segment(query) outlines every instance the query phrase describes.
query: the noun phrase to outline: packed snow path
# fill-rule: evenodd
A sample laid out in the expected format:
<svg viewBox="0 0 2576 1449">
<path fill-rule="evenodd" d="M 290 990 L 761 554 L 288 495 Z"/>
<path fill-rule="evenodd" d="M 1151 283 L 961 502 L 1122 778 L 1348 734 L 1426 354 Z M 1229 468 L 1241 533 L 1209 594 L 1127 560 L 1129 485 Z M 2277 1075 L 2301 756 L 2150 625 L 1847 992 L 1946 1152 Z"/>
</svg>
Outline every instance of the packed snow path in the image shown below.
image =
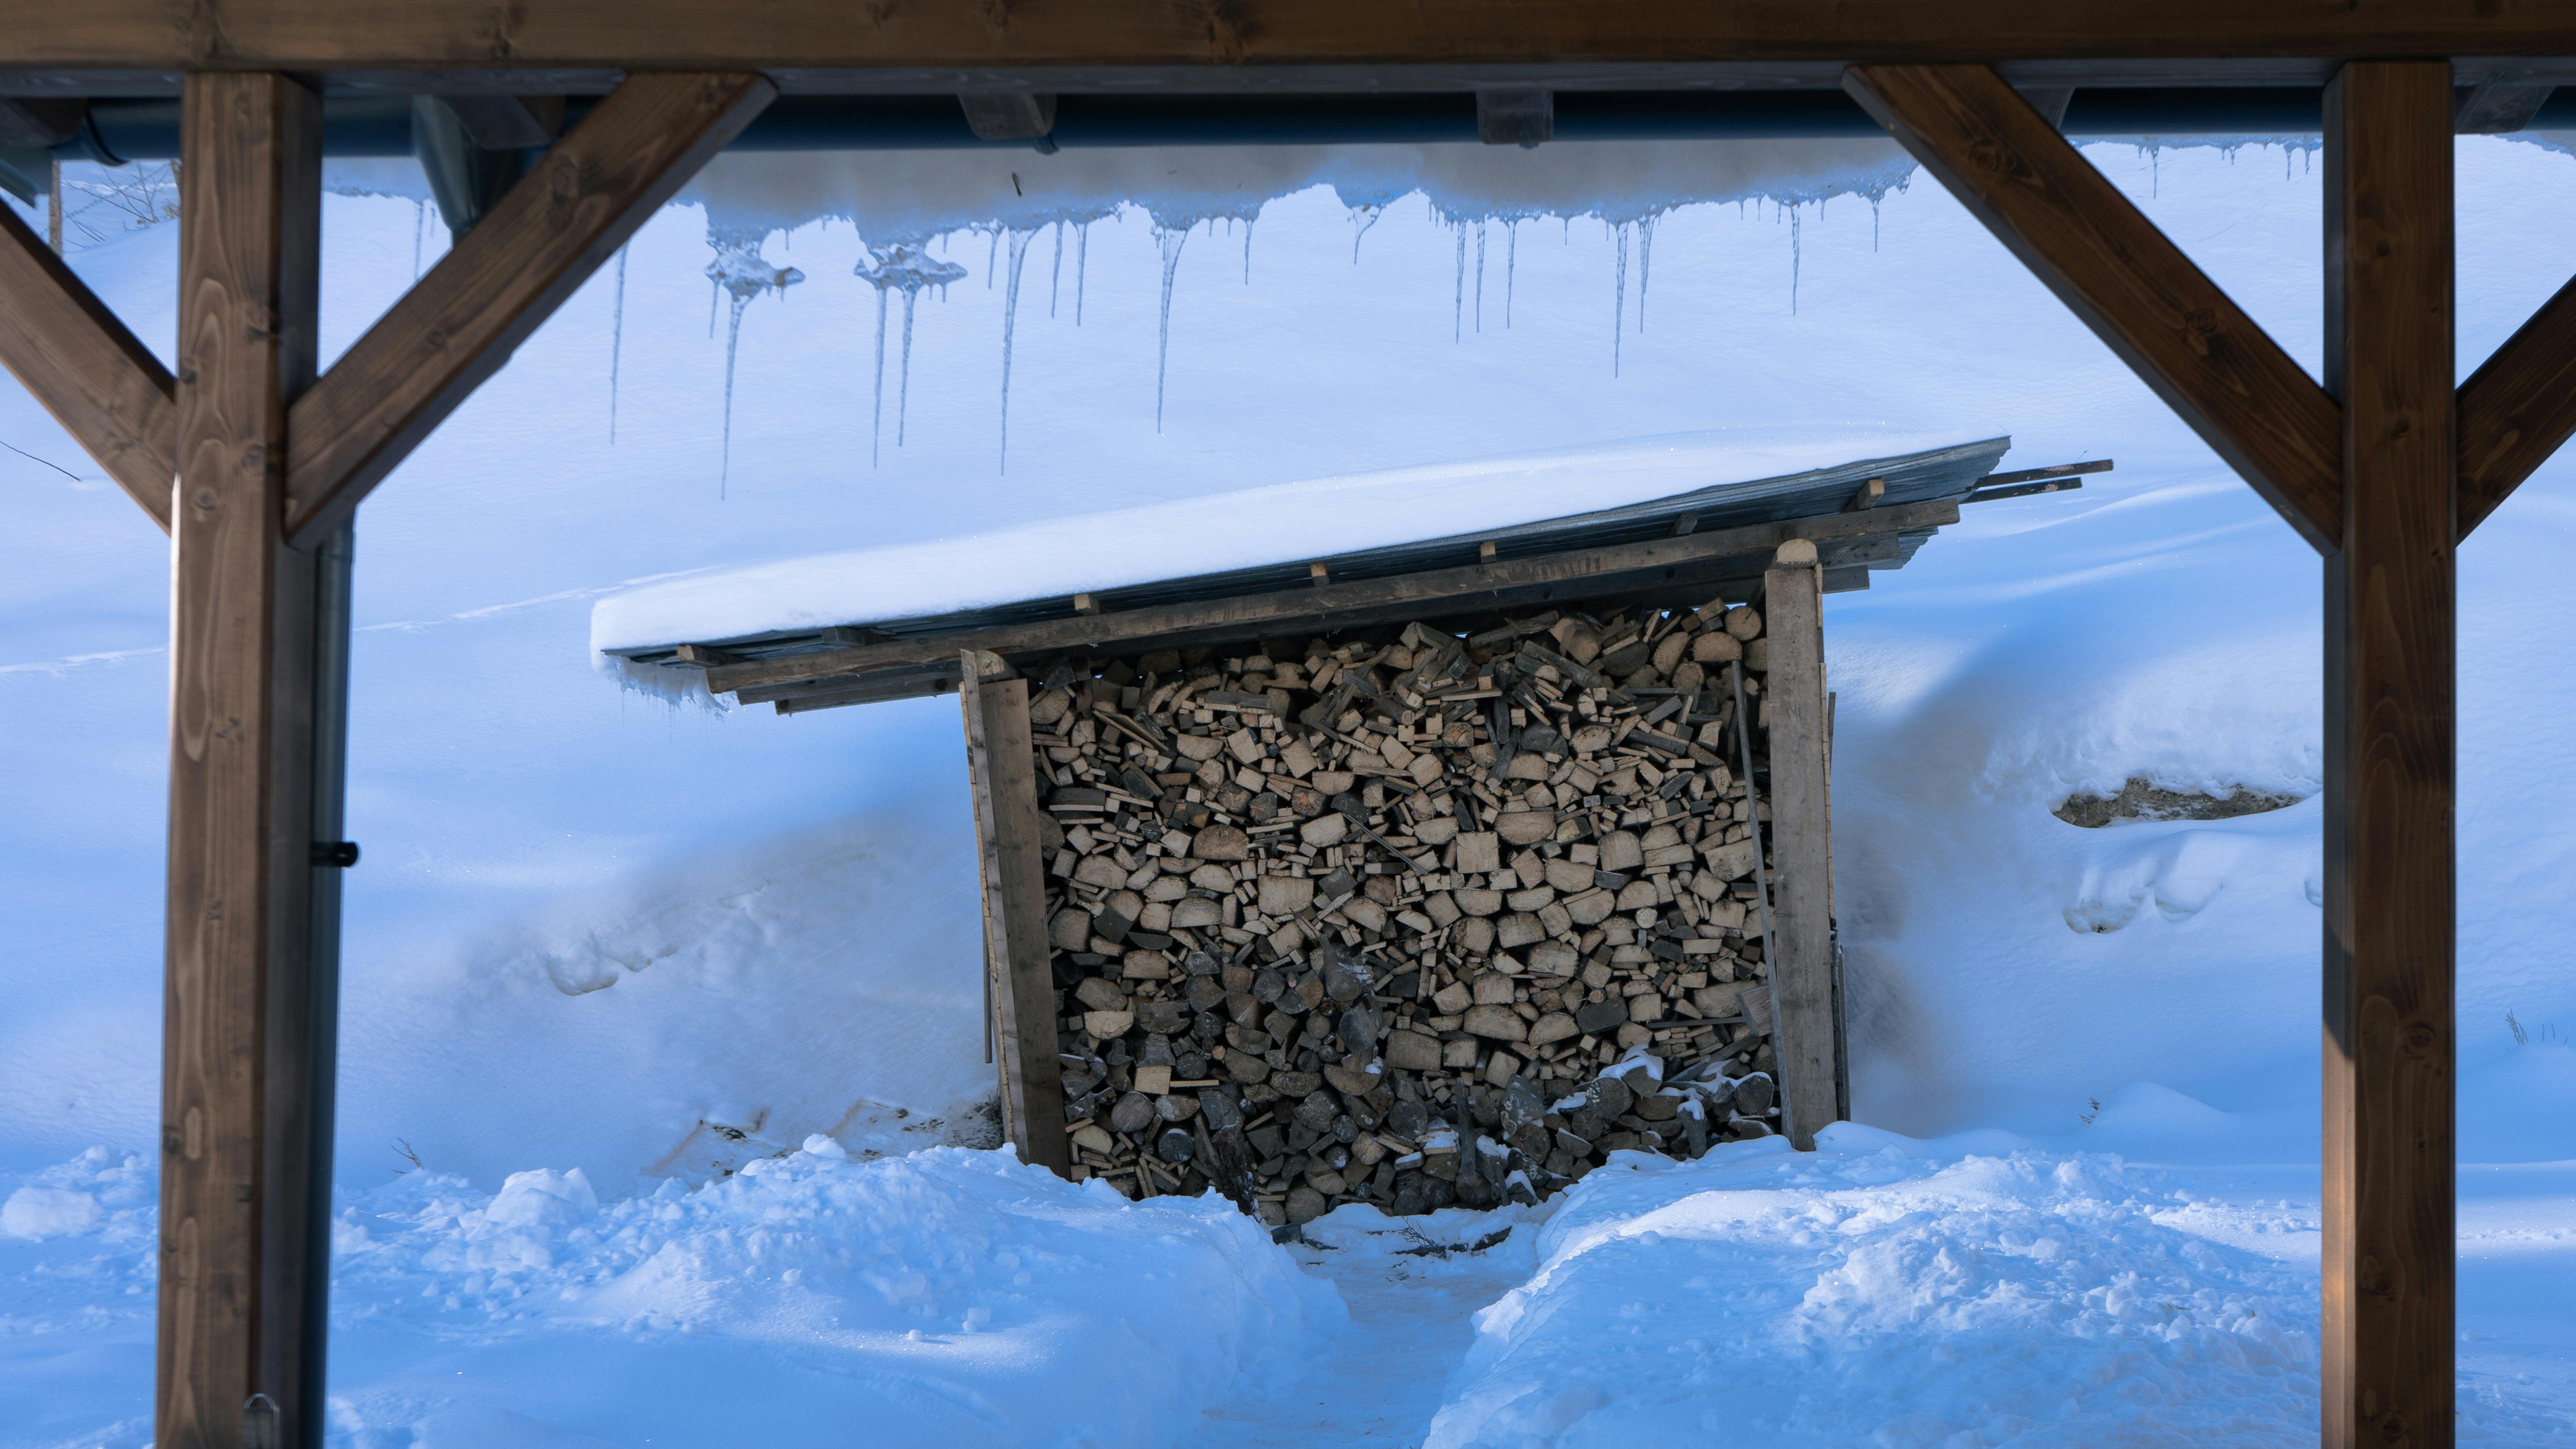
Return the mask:
<svg viewBox="0 0 2576 1449">
<path fill-rule="evenodd" d="M 1533 1268 L 1536 1212 L 1516 1207 L 1488 1214 L 1452 1209 L 1414 1219 L 1389 1219 L 1372 1211 L 1345 1210 L 1308 1227 L 1289 1251 L 1304 1270 L 1335 1285 L 1349 1313 L 1348 1331 L 1295 1366 L 1294 1375 L 1263 1402 L 1210 1408 L 1197 1432 L 1179 1441 L 1179 1449 L 1347 1449 L 1421 1444 L 1441 1406 L 1443 1388 L 1476 1340 L 1472 1316 L 1527 1278 Z"/>
<path fill-rule="evenodd" d="M 567 1449 L 571 1446 L 933 1444 L 962 1449 L 1606 1448 L 1727 1441 L 1795 1449 L 2313 1444 L 2316 1435 L 2317 1169 L 2277 1163 L 2227 1115 L 2150 1088 L 2112 1103 L 2082 1145 L 2145 1151 L 2158 1130 L 2188 1129 L 2200 1166 L 2134 1166 L 2114 1150 L 2071 1151 L 1991 1132 L 1933 1142 L 1838 1125 L 1811 1156 L 1773 1140 L 1731 1144 L 1692 1164 L 1626 1153 L 1542 1207 L 1397 1220 L 1347 1206 L 1286 1246 L 1215 1198 L 1127 1203 L 1102 1184 L 1071 1185 L 996 1153 L 949 1148 L 859 1162 L 826 1137 L 707 1185 L 600 1202 L 579 1170 L 521 1172 L 494 1195 L 423 1173 L 344 1203 L 337 1222 L 331 1393 L 333 1449 Z M 153 1184 L 140 1158 L 95 1151 L 0 1188 L 0 1449 L 143 1449 L 149 1440 Z M 2463 1168 L 2460 1439 L 2495 1446 L 2576 1447 L 2576 1162 Z"/>
</svg>

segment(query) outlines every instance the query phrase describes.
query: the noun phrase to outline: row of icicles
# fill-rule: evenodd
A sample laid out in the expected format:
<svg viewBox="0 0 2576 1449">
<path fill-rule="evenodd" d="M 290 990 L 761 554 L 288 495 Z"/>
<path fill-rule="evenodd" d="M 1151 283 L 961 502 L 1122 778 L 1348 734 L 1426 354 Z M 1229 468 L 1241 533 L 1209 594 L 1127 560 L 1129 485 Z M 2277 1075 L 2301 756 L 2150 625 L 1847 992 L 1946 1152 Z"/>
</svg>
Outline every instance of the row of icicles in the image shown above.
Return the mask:
<svg viewBox="0 0 2576 1449">
<path fill-rule="evenodd" d="M 968 275 L 965 266 L 932 255 L 921 245 L 901 243 L 867 250 L 853 273 L 876 290 L 871 466 L 881 458 L 886 350 L 891 294 L 901 293 L 902 317 L 897 396 L 897 446 L 905 444 L 910 360 L 917 302 L 923 290 L 940 290 Z M 766 233 L 733 232 L 711 235 L 709 337 L 713 337 L 719 298 L 729 296 L 719 492 L 729 483 L 731 422 L 740 328 L 748 303 L 764 292 L 779 292 L 806 279 L 800 268 L 772 265 L 759 254 Z M 991 285 L 1001 245 L 1007 240 L 1000 409 L 1000 469 L 1007 472 L 1008 420 L 1016 314 L 1026 253 L 1040 229 L 991 232 L 995 256 L 988 258 L 987 285 Z M 1606 225 L 1615 241 L 1613 373 L 1621 366 L 1631 235 L 1635 237 L 1639 276 L 1637 324 L 1644 331 L 1653 237 L 1660 213 Z M 1163 422 L 1173 288 L 1181 252 L 1195 224 L 1174 229 L 1158 223 L 1153 227 L 1161 262 L 1156 403 L 1157 432 Z M 1450 217 L 1454 240 L 1453 341 L 1462 341 L 1469 327 L 1469 221 Z M 610 441 L 615 442 L 628 253 L 622 248 L 617 257 L 610 380 Z M 1473 329 L 1482 333 L 1489 218 L 1473 220 Z M 1520 217 L 1508 217 L 1506 223 L 1503 327 L 1511 327 Z M 1066 222 L 1051 223 L 1054 239 L 1048 315 L 1058 314 Z M 1076 280 L 1074 323 L 1081 324 L 1089 222 L 1075 224 Z M 1385 210 L 1381 205 L 1351 206 L 1354 265 L 1360 241 Z M 1800 245 L 1798 207 L 1784 204 L 1792 234 L 1791 311 L 1796 312 Z M 1252 217 L 1244 221 L 1244 282 L 1250 281 Z"/>
</svg>

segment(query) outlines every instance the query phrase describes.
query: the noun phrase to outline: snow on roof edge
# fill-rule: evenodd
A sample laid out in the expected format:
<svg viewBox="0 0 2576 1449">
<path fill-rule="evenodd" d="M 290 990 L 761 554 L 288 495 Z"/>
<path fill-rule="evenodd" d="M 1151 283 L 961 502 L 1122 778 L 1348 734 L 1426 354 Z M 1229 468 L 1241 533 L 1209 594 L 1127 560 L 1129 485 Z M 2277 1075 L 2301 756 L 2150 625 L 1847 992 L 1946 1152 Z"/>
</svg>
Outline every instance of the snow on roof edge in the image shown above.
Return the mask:
<svg viewBox="0 0 2576 1449">
<path fill-rule="evenodd" d="M 2001 435 L 2003 430 L 1857 430 L 1822 436 L 1795 429 L 1738 429 L 1668 435 L 1294 481 L 1101 512 L 1042 519 L 1003 529 L 805 556 L 691 575 L 608 596 L 594 604 L 590 644 L 596 659 L 612 659 L 608 652 L 931 615 L 1079 592 L 1096 592 L 1176 577 L 1322 557 L 1638 504 L 1698 488 L 1762 481 L 1877 457 L 1929 451 Z"/>
</svg>

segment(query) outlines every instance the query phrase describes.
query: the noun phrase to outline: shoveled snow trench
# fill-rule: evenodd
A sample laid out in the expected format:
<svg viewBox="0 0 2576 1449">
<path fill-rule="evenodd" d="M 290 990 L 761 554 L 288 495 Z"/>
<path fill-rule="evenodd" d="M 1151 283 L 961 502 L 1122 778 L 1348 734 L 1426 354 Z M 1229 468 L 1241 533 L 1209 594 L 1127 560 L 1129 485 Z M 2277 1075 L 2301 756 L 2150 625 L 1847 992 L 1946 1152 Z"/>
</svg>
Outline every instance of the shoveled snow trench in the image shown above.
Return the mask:
<svg viewBox="0 0 2576 1449">
<path fill-rule="evenodd" d="M 343 1204 L 337 1223 L 330 1443 L 350 1449 L 558 1449 L 571 1445 L 1358 1446 L 1892 1445 L 2312 1444 L 2316 1432 L 2317 1174 L 2312 1166 L 2156 1166 L 1989 1133 L 1928 1143 L 1843 1124 L 1810 1156 L 1775 1141 L 1730 1144 L 1691 1164 L 1627 1153 L 1544 1206 L 1399 1220 L 1345 1207 L 1283 1244 L 1215 1198 L 1127 1203 L 1101 1184 L 1069 1185 L 996 1153 L 949 1147 L 861 1162 L 825 1137 L 719 1181 L 601 1204 L 579 1171 L 518 1173 L 495 1195 L 422 1173 Z M 0 1445 L 135 1449 L 149 1442 L 152 1186 L 140 1159 L 95 1151 L 14 1183 L 0 1218 Z M 2464 1169 L 2460 1437 L 2496 1444 L 2576 1445 L 2565 1301 L 2576 1284 L 2576 1163 Z M 2165 1101 L 2116 1101 L 2108 1118 L 2209 1112 L 2167 1092 Z"/>
</svg>

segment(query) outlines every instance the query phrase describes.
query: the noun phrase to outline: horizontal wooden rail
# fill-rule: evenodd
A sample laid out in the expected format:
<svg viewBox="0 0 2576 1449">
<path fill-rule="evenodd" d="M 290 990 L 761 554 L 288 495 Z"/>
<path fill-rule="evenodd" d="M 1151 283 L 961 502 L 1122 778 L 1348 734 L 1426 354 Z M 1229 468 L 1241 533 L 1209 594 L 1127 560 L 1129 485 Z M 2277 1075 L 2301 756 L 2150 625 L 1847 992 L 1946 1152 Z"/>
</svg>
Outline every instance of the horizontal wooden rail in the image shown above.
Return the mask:
<svg viewBox="0 0 2576 1449">
<path fill-rule="evenodd" d="M 1699 61 L 1924 62 L 2075 58 L 2576 56 L 2576 8 L 2546 0 L 2167 0 L 1720 0 L 1679 6 L 1667 0 L 1419 0 L 1230 0 L 1224 5 L 1173 4 L 1166 0 L 918 0 L 904 4 L 853 4 L 846 0 L 544 0 L 501 6 L 489 0 L 412 0 L 357 6 L 342 0 L 208 0 L 175 9 L 165 0 L 82 0 L 82 4 L 18 5 L 0 36 L 0 67 L 331 70 L 510 69 L 924 69 L 924 90 L 985 78 L 987 70 L 1049 67 L 1506 65 L 1555 68 L 1625 62 L 1667 65 Z"/>
<path fill-rule="evenodd" d="M 935 635 L 710 668 L 706 684 L 714 692 L 842 677 L 953 660 L 961 641 L 1003 655 L 1138 642 L 1213 631 L 1244 635 L 1308 620 L 1362 621 L 1360 615 L 1437 611 L 1498 593 L 1581 582 L 1643 587 L 1638 573 L 1691 569 L 1750 554 L 1767 555 L 1789 537 L 1828 542 L 1927 530 L 1958 521 L 1957 504 L 1945 499 L 1897 507 L 1756 524 L 1671 538 L 1397 576 Z"/>
</svg>

